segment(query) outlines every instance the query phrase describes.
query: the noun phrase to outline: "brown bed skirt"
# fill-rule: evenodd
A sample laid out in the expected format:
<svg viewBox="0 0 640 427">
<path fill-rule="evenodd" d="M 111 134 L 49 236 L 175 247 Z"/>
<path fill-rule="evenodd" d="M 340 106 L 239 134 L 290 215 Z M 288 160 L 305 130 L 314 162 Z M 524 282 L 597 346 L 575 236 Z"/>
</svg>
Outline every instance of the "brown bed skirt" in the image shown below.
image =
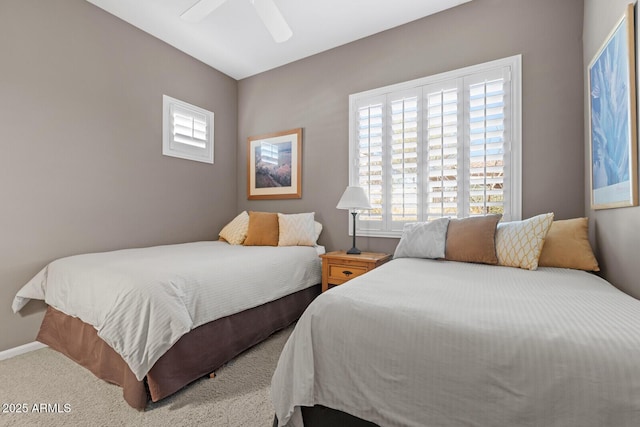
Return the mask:
<svg viewBox="0 0 640 427">
<path fill-rule="evenodd" d="M 122 387 L 125 401 L 135 409 L 144 409 L 150 399 L 155 402 L 174 393 L 190 383 L 212 372 L 247 349 L 264 340 L 272 334 L 296 321 L 311 302 L 320 292 L 320 284 L 254 308 L 210 322 L 194 329 L 182 337 L 156 362 L 143 381 L 138 381 L 123 359 L 97 335 L 97 331 L 92 326 L 48 306 L 38 335 L 37 340 L 60 352 L 89 370 L 99 378 Z"/>
</svg>

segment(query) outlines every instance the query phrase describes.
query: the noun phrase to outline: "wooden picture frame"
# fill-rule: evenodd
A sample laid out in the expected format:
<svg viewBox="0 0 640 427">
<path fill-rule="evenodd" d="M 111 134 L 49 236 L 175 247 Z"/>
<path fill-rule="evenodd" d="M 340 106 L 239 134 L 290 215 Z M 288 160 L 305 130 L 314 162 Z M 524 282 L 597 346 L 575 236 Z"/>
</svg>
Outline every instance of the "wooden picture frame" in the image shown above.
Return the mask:
<svg viewBox="0 0 640 427">
<path fill-rule="evenodd" d="M 302 191 L 301 182 L 302 136 L 302 128 L 255 136 L 248 138 L 247 153 L 247 192 L 249 200 L 262 199 L 284 199 L 301 198 Z"/>
<path fill-rule="evenodd" d="M 629 3 L 624 14 L 590 63 L 588 69 L 589 108 L 590 168 L 591 209 L 602 209 L 634 206 L 638 206 L 638 193 L 636 107 L 634 5 Z"/>
</svg>

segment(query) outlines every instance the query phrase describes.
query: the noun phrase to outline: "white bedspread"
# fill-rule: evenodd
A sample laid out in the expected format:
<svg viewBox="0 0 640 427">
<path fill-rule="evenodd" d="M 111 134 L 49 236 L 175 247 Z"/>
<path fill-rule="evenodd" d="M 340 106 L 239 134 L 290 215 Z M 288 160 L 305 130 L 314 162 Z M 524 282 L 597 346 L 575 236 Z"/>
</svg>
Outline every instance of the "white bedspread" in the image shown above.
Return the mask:
<svg viewBox="0 0 640 427">
<path fill-rule="evenodd" d="M 618 290 L 600 278 L 587 272 L 547 268 L 531 271 L 512 268 L 416 259 L 397 259 L 319 296 L 306 310 L 286 344 L 273 377 L 271 395 L 280 425 L 302 426 L 300 406 L 326 405 L 384 426 L 507 426 L 568 427 L 640 426 L 640 302 Z"/>
<path fill-rule="evenodd" d="M 277 299 L 321 282 L 321 262 L 318 255 L 322 247 L 253 247 L 235 246 L 222 242 L 198 242 L 73 256 L 60 259 L 50 263 L 20 290 L 14 300 L 12 307 L 16 313 L 31 299 L 41 299 L 54 308 L 94 326 L 101 338 L 122 356 L 138 379 L 142 380 L 153 365 L 181 336 L 200 325 Z"/>
</svg>

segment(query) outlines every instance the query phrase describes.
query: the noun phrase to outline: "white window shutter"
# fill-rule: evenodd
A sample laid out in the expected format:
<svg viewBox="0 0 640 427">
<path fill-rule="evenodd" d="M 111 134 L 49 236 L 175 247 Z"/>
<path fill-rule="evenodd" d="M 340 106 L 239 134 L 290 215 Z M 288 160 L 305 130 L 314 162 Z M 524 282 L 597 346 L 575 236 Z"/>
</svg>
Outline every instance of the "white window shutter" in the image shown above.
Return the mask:
<svg viewBox="0 0 640 427">
<path fill-rule="evenodd" d="M 402 93 L 397 93 L 387 96 L 387 102 L 390 122 L 388 139 L 390 148 L 388 169 L 391 173 L 388 181 L 387 194 L 389 194 L 389 209 L 388 216 L 390 223 L 388 227 L 392 230 L 402 230 L 404 223 L 417 221 L 419 217 L 419 187 L 420 183 L 419 176 L 419 142 L 420 124 L 419 115 L 421 100 L 419 91 L 414 90 Z"/>
<path fill-rule="evenodd" d="M 350 185 L 359 185 L 365 189 L 374 209 L 360 213 L 357 229 L 363 236 L 398 237 L 406 222 L 427 221 L 443 217 L 463 217 L 501 212 L 506 221 L 521 219 L 521 115 L 520 96 L 521 88 L 520 55 L 365 92 L 350 96 Z"/>
<path fill-rule="evenodd" d="M 460 211 L 460 198 L 459 194 L 463 187 L 463 182 L 459 181 L 458 171 L 463 163 L 462 151 L 458 141 L 462 116 L 462 110 L 459 105 L 462 94 L 461 85 L 458 80 L 426 86 L 424 92 L 425 114 L 426 127 L 424 141 L 426 155 L 423 159 L 425 180 L 424 220 L 431 220 L 442 217 L 457 217 Z"/>
<path fill-rule="evenodd" d="M 509 67 L 504 67 L 482 73 L 478 73 L 465 78 L 466 140 L 465 148 L 468 158 L 466 167 L 469 172 L 468 188 L 465 194 L 465 211 L 468 216 L 502 213 L 506 219 L 511 219 L 510 186 L 506 166 L 511 156 L 511 139 L 509 103 L 510 94 Z"/>
<path fill-rule="evenodd" d="M 214 113 L 168 96 L 163 95 L 163 154 L 170 156 L 209 163 L 213 163 L 214 157 Z"/>
<path fill-rule="evenodd" d="M 207 142 L 207 135 L 208 129 L 207 116 L 194 110 L 187 109 L 176 104 L 171 104 L 171 111 L 173 144 L 173 148 L 179 144 L 184 144 L 199 148 L 206 148 Z"/>
<path fill-rule="evenodd" d="M 354 106 L 356 118 L 355 135 L 356 144 L 355 153 L 352 159 L 353 164 L 352 168 L 355 172 L 351 179 L 355 184 L 363 188 L 369 199 L 372 209 L 359 213 L 359 228 L 378 231 L 383 229 L 383 208 L 385 199 L 383 194 L 384 170 L 384 161 L 385 151 L 383 146 L 385 125 L 385 115 L 384 98 L 373 98 L 364 103 L 358 104 Z"/>
</svg>

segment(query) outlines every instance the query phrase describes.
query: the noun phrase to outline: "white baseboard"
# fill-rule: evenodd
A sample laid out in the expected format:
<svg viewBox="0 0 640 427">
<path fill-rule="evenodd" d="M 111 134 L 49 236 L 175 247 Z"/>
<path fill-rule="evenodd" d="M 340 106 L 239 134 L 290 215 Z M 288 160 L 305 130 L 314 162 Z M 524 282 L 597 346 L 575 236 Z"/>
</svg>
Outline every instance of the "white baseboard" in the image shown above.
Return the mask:
<svg viewBox="0 0 640 427">
<path fill-rule="evenodd" d="M 41 343 L 36 341 L 30 343 L 3 351 L 0 352 L 0 361 L 4 360 L 23 354 L 43 348 L 47 347 L 47 345 Z"/>
</svg>

